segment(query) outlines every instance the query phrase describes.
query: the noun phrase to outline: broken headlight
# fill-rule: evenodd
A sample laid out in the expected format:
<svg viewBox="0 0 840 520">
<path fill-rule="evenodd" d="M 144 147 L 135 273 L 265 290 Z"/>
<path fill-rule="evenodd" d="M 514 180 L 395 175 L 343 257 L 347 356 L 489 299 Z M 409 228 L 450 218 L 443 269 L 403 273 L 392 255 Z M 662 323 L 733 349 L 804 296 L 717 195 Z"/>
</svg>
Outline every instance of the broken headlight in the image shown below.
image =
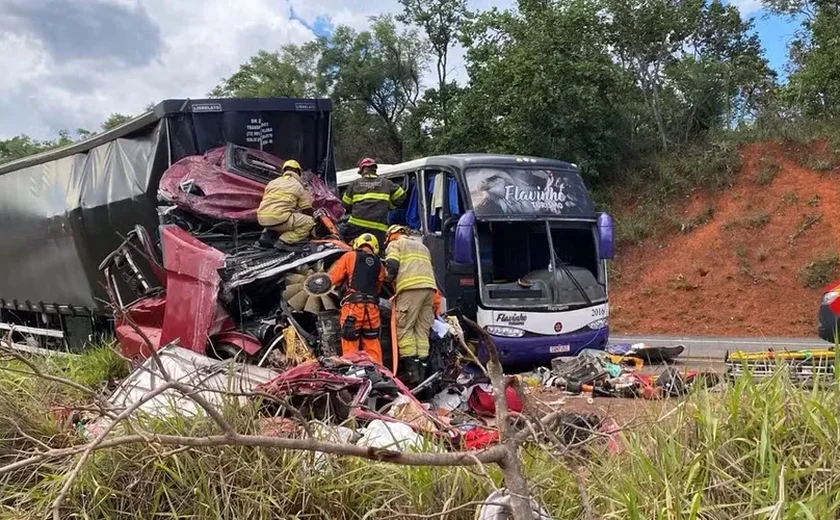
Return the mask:
<svg viewBox="0 0 840 520">
<path fill-rule="evenodd" d="M 588 324 L 588 327 L 593 330 L 599 330 L 607 327 L 608 325 L 608 318 L 604 318 L 602 319 L 596 320 Z"/>
<path fill-rule="evenodd" d="M 505 337 L 516 338 L 524 336 L 525 332 L 524 330 L 511 327 L 489 325 L 484 328 L 491 335 Z"/>
</svg>

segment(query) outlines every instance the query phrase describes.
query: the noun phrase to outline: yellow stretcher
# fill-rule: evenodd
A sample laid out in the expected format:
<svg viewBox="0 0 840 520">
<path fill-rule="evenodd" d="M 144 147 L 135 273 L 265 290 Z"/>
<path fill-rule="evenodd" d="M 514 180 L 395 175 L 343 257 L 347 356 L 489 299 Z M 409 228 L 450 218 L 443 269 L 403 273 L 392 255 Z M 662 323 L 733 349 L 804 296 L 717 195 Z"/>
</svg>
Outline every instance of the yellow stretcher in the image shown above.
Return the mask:
<svg viewBox="0 0 840 520">
<path fill-rule="evenodd" d="M 727 377 L 731 380 L 735 380 L 748 373 L 754 380 L 763 380 L 771 377 L 781 369 L 788 372 L 792 380 L 809 384 L 813 383 L 819 378 L 834 378 L 835 357 L 836 353 L 832 348 L 822 348 L 792 351 L 776 351 L 770 350 L 759 352 L 751 352 L 737 351 L 726 356 L 725 361 Z"/>
<path fill-rule="evenodd" d="M 785 360 L 835 359 L 835 350 L 827 348 L 825 349 L 814 349 L 791 351 L 773 351 L 751 352 L 737 351 L 727 356 L 727 361 L 762 361 Z"/>
</svg>

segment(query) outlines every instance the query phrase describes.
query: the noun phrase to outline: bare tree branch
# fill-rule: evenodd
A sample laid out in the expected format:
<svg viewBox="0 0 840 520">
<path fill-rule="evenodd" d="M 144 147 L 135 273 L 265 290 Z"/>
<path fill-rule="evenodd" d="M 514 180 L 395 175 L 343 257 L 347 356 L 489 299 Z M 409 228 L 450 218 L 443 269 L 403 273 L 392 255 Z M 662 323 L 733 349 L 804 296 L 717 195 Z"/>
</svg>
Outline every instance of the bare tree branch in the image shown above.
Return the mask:
<svg viewBox="0 0 840 520">
<path fill-rule="evenodd" d="M 476 323 L 468 318 L 464 318 L 465 322 L 477 333 L 484 343 L 489 353 L 489 361 L 487 365 L 487 373 L 492 385 L 496 410 L 497 427 L 499 431 L 501 444 L 504 448 L 504 454 L 502 460 L 496 464 L 500 466 L 507 488 L 511 495 L 511 508 L 515 520 L 529 520 L 533 518 L 530 492 L 527 481 L 521 472 L 519 454 L 519 447 L 521 443 L 516 436 L 510 433 L 509 414 L 506 392 L 506 382 L 497 348 L 488 333 Z"/>
<path fill-rule="evenodd" d="M 153 398 L 171 388 L 172 382 L 163 385 L 149 392 L 140 399 L 117 416 L 92 442 L 88 444 L 75 466 L 68 476 L 59 494 L 53 504 L 53 516 L 54 520 L 61 520 L 60 508 L 67 494 L 72 487 L 88 457 L 92 454 L 110 432 L 122 421 L 127 418 L 142 405 Z"/>
</svg>

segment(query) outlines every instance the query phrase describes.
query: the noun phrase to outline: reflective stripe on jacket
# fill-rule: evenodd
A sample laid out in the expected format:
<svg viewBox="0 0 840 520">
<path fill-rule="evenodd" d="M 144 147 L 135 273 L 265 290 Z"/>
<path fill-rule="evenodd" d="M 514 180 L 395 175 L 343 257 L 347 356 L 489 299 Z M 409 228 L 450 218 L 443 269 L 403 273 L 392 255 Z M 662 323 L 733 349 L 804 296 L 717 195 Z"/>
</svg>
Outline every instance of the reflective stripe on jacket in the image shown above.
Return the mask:
<svg viewBox="0 0 840 520">
<path fill-rule="evenodd" d="M 259 223 L 263 226 L 274 226 L 286 222 L 291 214 L 299 211 L 308 209 L 312 207 L 311 197 L 303 185 L 298 174 L 291 172 L 285 172 L 282 176 L 269 182 L 265 189 L 263 197 L 257 213 Z"/>
<path fill-rule="evenodd" d="M 349 185 L 342 198 L 342 202 L 350 211 L 349 223 L 356 226 L 381 231 L 387 231 L 388 211 L 400 205 L 406 196 L 405 190 L 388 179 L 382 178 L 374 174 L 367 173 L 360 178 L 355 180 Z"/>
<path fill-rule="evenodd" d="M 430 253 L 426 246 L 419 242 L 406 237 L 401 237 L 389 243 L 386 249 L 386 263 L 389 276 L 395 279 L 396 293 L 411 289 L 437 289 Z"/>
</svg>

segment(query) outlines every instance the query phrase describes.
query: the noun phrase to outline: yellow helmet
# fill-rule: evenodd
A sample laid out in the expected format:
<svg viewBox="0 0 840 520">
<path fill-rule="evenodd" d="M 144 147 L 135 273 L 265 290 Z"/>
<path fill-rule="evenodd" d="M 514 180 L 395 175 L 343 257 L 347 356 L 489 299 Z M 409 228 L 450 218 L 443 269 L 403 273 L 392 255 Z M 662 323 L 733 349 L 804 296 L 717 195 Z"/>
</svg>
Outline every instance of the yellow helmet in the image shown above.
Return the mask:
<svg viewBox="0 0 840 520">
<path fill-rule="evenodd" d="M 409 234 L 409 230 L 405 225 L 395 224 L 390 226 L 387 230 L 386 235 L 386 243 L 393 239 L 393 236 L 397 234 L 402 234 L 407 235 Z"/>
<path fill-rule="evenodd" d="M 359 249 L 363 246 L 369 246 L 375 255 L 379 253 L 379 245 L 378 240 L 373 234 L 369 233 L 364 233 L 353 241 L 352 247 L 355 249 Z"/>
<path fill-rule="evenodd" d="M 290 169 L 297 173 L 301 173 L 302 169 L 299 163 L 295 160 L 288 160 L 283 164 L 282 171 L 284 172 Z"/>
</svg>

